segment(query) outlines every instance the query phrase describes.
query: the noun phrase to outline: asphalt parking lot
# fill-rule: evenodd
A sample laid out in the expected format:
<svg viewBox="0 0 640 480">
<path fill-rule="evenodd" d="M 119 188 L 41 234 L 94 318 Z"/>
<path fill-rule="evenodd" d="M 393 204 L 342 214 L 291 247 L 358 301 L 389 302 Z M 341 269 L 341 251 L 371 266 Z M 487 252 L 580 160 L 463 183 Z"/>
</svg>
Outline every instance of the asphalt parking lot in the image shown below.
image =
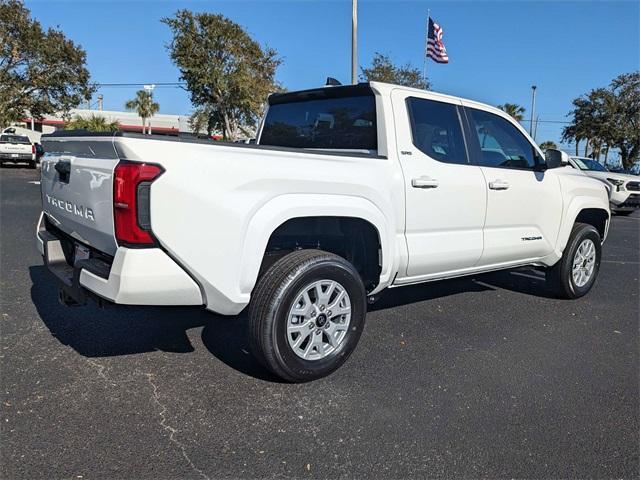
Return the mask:
<svg viewBox="0 0 640 480">
<path fill-rule="evenodd" d="M 367 327 L 357 350 L 344 367 L 328 378 L 302 386 L 278 383 L 248 355 L 244 316 L 229 318 L 212 315 L 199 308 L 62 307 L 34 244 L 35 227 L 40 208 L 38 172 L 8 167 L 0 170 L 1 214 L 1 477 L 9 479 L 68 478 L 416 478 L 433 477 L 498 478 L 639 477 L 639 336 L 640 216 L 614 217 L 598 281 L 588 297 L 572 302 L 552 299 L 538 273 L 529 270 L 497 273 L 389 291 L 370 310 Z"/>
</svg>

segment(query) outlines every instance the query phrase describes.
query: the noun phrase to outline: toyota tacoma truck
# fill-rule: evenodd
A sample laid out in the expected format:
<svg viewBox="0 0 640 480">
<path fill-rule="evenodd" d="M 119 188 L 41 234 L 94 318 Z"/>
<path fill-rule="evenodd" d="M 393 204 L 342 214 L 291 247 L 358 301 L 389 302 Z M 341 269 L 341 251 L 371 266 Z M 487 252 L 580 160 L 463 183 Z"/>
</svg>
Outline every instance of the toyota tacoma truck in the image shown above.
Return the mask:
<svg viewBox="0 0 640 480">
<path fill-rule="evenodd" d="M 41 182 L 43 211 L 37 231 L 37 245 L 61 289 L 60 298 L 64 304 L 84 304 L 88 298 L 128 305 L 198 305 L 218 314 L 236 315 L 248 307 L 250 345 L 256 357 L 271 371 L 288 382 L 304 382 L 327 375 L 342 365 L 355 348 L 364 327 L 367 304 L 384 289 L 530 265 L 545 269 L 549 285 L 558 296 L 575 299 L 589 292 L 596 279 L 610 217 L 608 194 L 603 184 L 567 166 L 568 155 L 552 149 L 545 156 L 518 123 L 496 108 L 460 98 L 393 85 L 373 82 L 347 86 L 335 86 L 270 95 L 255 144 L 227 144 L 203 140 L 119 133 L 104 135 L 67 131 L 43 137 L 46 154 L 42 162 Z"/>
</svg>

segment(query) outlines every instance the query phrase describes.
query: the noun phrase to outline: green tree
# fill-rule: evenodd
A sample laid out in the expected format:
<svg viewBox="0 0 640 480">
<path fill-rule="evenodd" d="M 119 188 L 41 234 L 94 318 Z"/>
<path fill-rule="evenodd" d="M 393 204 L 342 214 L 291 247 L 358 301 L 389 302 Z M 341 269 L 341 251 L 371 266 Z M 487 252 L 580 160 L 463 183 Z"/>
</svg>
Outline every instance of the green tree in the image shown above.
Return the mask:
<svg viewBox="0 0 640 480">
<path fill-rule="evenodd" d="M 60 30 L 52 28 L 44 30 L 39 22 L 31 18 L 29 11 L 20 0 L 0 0 L 0 127 L 21 119 L 27 114 L 37 118 L 60 111 L 64 114 L 81 103 L 90 99 L 95 87 L 89 83 L 90 75 L 85 66 L 86 58 L 85 51 L 66 37 Z"/>
<path fill-rule="evenodd" d="M 632 73 L 622 74 L 612 81 L 610 88 L 612 95 L 609 120 L 607 126 L 610 145 L 620 150 L 620 159 L 625 169 L 631 169 L 640 157 L 640 70 Z"/>
<path fill-rule="evenodd" d="M 525 108 L 517 104 L 507 103 L 501 105 L 497 107 L 505 112 L 517 121 L 520 122 L 523 120 L 524 116 Z"/>
<path fill-rule="evenodd" d="M 585 151 L 584 155 L 586 156 L 589 142 L 588 140 L 587 123 L 588 123 L 584 117 L 588 116 L 586 113 L 587 101 L 583 98 L 578 98 L 573 100 L 574 109 L 572 111 L 574 118 L 573 122 L 569 125 L 563 128 L 562 141 L 572 141 L 575 145 L 575 156 L 579 155 L 580 142 L 583 140 L 587 140 L 585 147 Z"/>
<path fill-rule="evenodd" d="M 548 149 L 557 149 L 557 146 L 555 142 L 551 141 L 546 141 L 539 144 L 540 148 L 544 151 Z"/>
<path fill-rule="evenodd" d="M 197 136 L 208 132 L 209 136 L 215 127 L 210 124 L 211 116 L 209 112 L 204 108 L 194 110 L 189 119 L 189 125 L 193 133 Z"/>
<path fill-rule="evenodd" d="M 430 83 L 424 79 L 419 69 L 414 67 L 410 63 L 400 66 L 394 65 L 390 57 L 387 55 L 376 52 L 373 58 L 371 65 L 367 68 L 361 67 L 360 81 L 376 81 L 394 84 L 426 90 L 430 88 Z"/>
<path fill-rule="evenodd" d="M 92 114 L 87 118 L 76 115 L 72 120 L 65 124 L 65 129 L 73 130 L 78 129 L 87 130 L 93 132 L 113 132 L 119 130 L 120 124 L 116 121 L 109 122 L 105 117 Z"/>
<path fill-rule="evenodd" d="M 142 120 L 142 134 L 146 133 L 147 120 L 157 113 L 159 109 L 159 104 L 153 101 L 153 97 L 152 92 L 145 90 L 140 90 L 136 92 L 136 97 L 126 102 L 125 107 L 128 110 L 135 110 Z M 149 134 L 151 131 L 150 122 L 148 128 Z"/>
<path fill-rule="evenodd" d="M 173 17 L 163 18 L 162 22 L 169 26 L 174 37 L 167 46 L 171 59 L 179 69 L 190 93 L 192 102 L 200 116 L 207 115 L 206 129 L 209 136 L 214 129 L 222 132 L 224 139 L 233 140 L 241 130 L 249 130 L 255 127 L 268 94 L 279 89 L 275 81 L 275 73 L 281 62 L 275 50 L 260 45 L 240 26 L 222 15 L 205 13 L 194 13 L 188 10 L 179 10 Z"/>
<path fill-rule="evenodd" d="M 608 88 L 597 88 L 573 100 L 573 109 L 569 114 L 572 118 L 571 124 L 563 129 L 563 140 L 575 141 L 578 153 L 578 142 L 585 140 L 584 154 L 586 157 L 591 147 L 591 157 L 598 159 L 604 149 L 606 163 L 610 148 L 617 148 L 620 153 L 620 159 L 624 168 L 631 168 L 640 156 L 640 71 L 621 75 L 612 81 Z"/>
</svg>

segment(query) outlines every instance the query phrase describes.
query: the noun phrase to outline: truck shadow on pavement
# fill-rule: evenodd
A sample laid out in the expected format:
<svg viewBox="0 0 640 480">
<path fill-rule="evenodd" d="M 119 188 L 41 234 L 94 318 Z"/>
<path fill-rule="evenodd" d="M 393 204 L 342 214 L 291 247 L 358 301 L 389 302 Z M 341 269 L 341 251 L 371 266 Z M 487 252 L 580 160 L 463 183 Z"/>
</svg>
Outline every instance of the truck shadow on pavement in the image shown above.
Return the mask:
<svg viewBox="0 0 640 480">
<path fill-rule="evenodd" d="M 32 282 L 31 297 L 40 317 L 51 333 L 59 342 L 72 348 L 85 357 L 108 357 L 152 352 L 157 350 L 175 353 L 189 353 L 195 350 L 187 334 L 187 330 L 203 327 L 201 337 L 204 345 L 211 354 L 233 369 L 256 378 L 271 381 L 279 381 L 250 355 L 248 340 L 248 325 L 246 311 L 235 317 L 225 317 L 208 312 L 200 307 L 154 307 L 110 305 L 102 309 L 91 302 L 85 307 L 64 307 L 58 303 L 58 292 L 52 276 L 44 266 L 30 266 L 29 270 Z M 503 289 L 544 297 L 549 297 L 543 278 L 528 270 L 499 272 L 477 276 L 410 286 L 385 291 L 378 302 L 369 306 L 369 311 L 378 311 L 414 303 L 427 301 L 467 292 L 479 292 Z"/>
<path fill-rule="evenodd" d="M 527 267 L 518 269 L 499 271 L 472 276 L 431 282 L 390 289 L 383 292 L 377 302 L 369 306 L 368 311 L 375 311 L 444 297 L 458 293 L 492 291 L 500 289 L 543 298 L 555 298 L 546 286 L 544 274 Z"/>
<path fill-rule="evenodd" d="M 59 342 L 72 348 L 81 355 L 91 358 L 138 354 L 156 351 L 175 353 L 191 353 L 195 350 L 187 334 L 187 330 L 202 327 L 202 343 L 214 356 L 232 368 L 253 377 L 271 381 L 279 381 L 249 354 L 246 313 L 235 317 L 226 317 L 207 312 L 203 307 L 158 307 L 111 305 L 101 308 L 91 301 L 84 307 L 65 307 L 58 303 L 58 291 L 53 277 L 44 266 L 30 266 L 29 270 L 32 282 L 31 297 L 40 317 L 51 333 Z"/>
</svg>

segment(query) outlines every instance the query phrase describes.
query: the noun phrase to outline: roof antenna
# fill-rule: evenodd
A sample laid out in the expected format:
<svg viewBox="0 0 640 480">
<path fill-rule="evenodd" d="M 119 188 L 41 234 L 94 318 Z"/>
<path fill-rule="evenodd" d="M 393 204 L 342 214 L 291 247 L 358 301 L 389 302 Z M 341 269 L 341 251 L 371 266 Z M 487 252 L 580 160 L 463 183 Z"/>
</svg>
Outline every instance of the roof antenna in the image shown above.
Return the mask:
<svg viewBox="0 0 640 480">
<path fill-rule="evenodd" d="M 336 79 L 332 77 L 327 77 L 325 86 L 338 86 L 342 85 L 342 83 Z"/>
</svg>

